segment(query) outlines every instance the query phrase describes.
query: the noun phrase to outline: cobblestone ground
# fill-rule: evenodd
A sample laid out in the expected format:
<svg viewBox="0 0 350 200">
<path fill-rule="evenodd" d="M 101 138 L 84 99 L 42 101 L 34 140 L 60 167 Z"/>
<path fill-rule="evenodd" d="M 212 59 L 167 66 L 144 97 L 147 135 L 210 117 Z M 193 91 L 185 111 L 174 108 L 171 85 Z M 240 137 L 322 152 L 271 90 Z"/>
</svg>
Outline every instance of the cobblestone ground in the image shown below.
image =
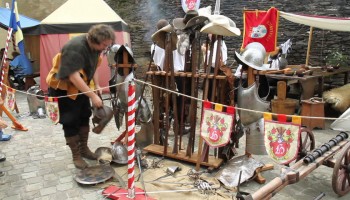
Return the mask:
<svg viewBox="0 0 350 200">
<path fill-rule="evenodd" d="M 29 130 L 25 132 L 15 130 L 11 128 L 4 129 L 4 133 L 12 135 L 12 140 L 5 142 L 0 142 L 0 151 L 6 154 L 7 160 L 0 163 L 0 169 L 6 172 L 6 176 L 0 179 L 0 199 L 8 200 L 29 199 L 104 199 L 101 194 L 102 188 L 115 183 L 111 182 L 90 186 L 86 186 L 76 183 L 73 178 L 75 173 L 77 172 L 72 162 L 69 148 L 66 145 L 60 125 L 53 125 L 48 118 L 42 119 L 35 119 L 29 115 L 29 109 L 25 94 L 17 93 L 17 103 L 20 113 L 12 113 L 22 125 Z M 323 166 L 321 166 L 298 183 L 288 186 L 278 193 L 273 199 L 295 199 L 310 200 L 323 192 L 327 195 L 324 199 L 349 199 L 349 195 L 339 198 L 332 190 L 332 177 L 333 169 Z M 111 121 L 101 135 L 92 134 L 88 145 L 94 150 L 99 147 L 104 146 L 110 146 L 110 142 L 117 138 L 125 128 L 117 129 L 113 121 Z M 267 180 L 267 182 L 280 175 L 280 167 L 271 161 L 267 156 L 254 156 L 254 158 L 265 163 L 273 163 L 275 167 L 274 169 L 263 173 L 263 175 Z M 337 132 L 326 129 L 327 130 L 314 130 L 316 141 L 316 146 L 318 146 L 335 136 Z M 253 192 L 262 186 L 253 181 L 245 182 L 241 187 L 241 190 L 247 192 Z M 244 153 L 245 138 L 243 137 L 240 141 L 239 153 Z M 12 123 L 9 118 L 3 114 L 3 118 L 10 126 Z M 118 174 L 126 181 L 127 177 L 126 172 Z M 96 161 L 90 161 L 89 164 L 94 165 Z M 207 199 L 217 199 L 208 195 Z M 173 137 L 174 136 L 170 136 L 170 144 Z M 165 194 L 163 199 L 168 199 Z M 187 140 L 185 135 L 183 141 Z M 330 122 L 326 122 L 328 127 Z M 189 166 L 194 168 L 193 164 Z M 115 168 L 119 168 L 118 164 Z"/>
</svg>

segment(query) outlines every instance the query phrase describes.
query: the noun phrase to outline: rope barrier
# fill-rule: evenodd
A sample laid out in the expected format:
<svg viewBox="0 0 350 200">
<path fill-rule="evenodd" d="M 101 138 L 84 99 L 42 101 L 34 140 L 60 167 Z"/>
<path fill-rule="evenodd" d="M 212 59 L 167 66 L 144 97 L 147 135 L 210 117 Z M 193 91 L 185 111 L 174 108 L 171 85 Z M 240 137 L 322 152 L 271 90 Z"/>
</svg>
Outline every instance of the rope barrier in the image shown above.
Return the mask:
<svg viewBox="0 0 350 200">
<path fill-rule="evenodd" d="M 142 81 L 143 80 L 134 79 L 135 82 L 137 82 L 149 85 L 149 86 L 157 88 L 165 91 L 179 95 L 184 96 L 188 98 L 193 99 L 197 101 L 204 102 L 204 100 L 187 95 L 177 92 L 155 85 Z M 350 118 L 340 118 L 322 117 L 304 116 L 300 116 L 301 118 L 312 119 L 317 119 L 334 120 L 339 119 L 350 120 Z M 253 110 L 244 108 L 234 107 L 237 110 L 245 111 L 249 112 L 253 112 L 261 114 L 263 114 L 267 112 Z M 221 105 L 224 107 L 229 107 L 228 105 L 218 104 L 220 103 L 211 102 L 212 104 L 217 105 Z M 296 115 L 287 115 L 285 116 L 290 117 L 294 116 Z M 273 113 L 271 114 L 275 114 L 277 113 Z"/>
<path fill-rule="evenodd" d="M 145 84 L 151 87 L 157 88 L 161 90 L 176 94 L 177 95 L 183 96 L 200 102 L 204 102 L 204 100 L 197 98 L 184 94 L 174 91 L 155 85 L 148 82 L 147 82 L 134 78 L 133 81 L 140 83 Z M 334 120 L 350 120 L 350 118 L 342 118 L 324 117 L 304 116 L 300 116 L 301 118 L 308 119 L 315 119 Z M 259 111 L 243 108 L 237 107 L 233 107 L 237 110 L 245 111 L 248 112 L 252 112 L 262 114 L 266 113 L 268 112 Z M 125 81 L 120 83 L 104 87 L 99 88 L 102 89 L 106 89 L 111 87 L 115 87 L 121 85 L 128 84 L 129 81 Z M 98 90 L 91 90 L 93 91 L 86 92 L 82 92 L 74 94 L 62 96 L 57 97 L 57 98 L 61 98 L 82 94 L 84 94 L 97 91 Z M 44 98 L 47 96 L 43 95 L 29 94 L 31 93 L 15 90 L 20 93 L 34 96 Z M 228 105 L 218 104 L 220 103 L 211 102 L 212 104 L 217 105 L 221 105 L 224 107 L 229 107 Z M 286 117 L 292 117 L 296 115 L 294 115 L 286 115 Z M 4 84 L 2 85 L 6 87 L 8 88 L 12 88 Z M 273 113 L 271 114 L 275 114 L 277 113 Z"/>
</svg>

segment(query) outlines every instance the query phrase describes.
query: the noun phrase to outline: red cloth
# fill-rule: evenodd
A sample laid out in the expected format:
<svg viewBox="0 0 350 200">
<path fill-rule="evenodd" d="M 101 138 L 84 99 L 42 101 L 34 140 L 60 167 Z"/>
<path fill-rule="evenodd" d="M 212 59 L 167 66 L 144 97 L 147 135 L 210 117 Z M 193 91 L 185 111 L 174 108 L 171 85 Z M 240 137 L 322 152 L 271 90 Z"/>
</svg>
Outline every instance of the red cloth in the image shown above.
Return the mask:
<svg viewBox="0 0 350 200">
<path fill-rule="evenodd" d="M 258 42 L 262 44 L 265 48 L 266 52 L 270 52 L 275 51 L 277 40 L 278 24 L 279 18 L 279 14 L 277 8 L 272 7 L 268 11 L 254 10 L 245 10 L 243 14 L 244 20 L 244 31 L 242 47 L 240 48 L 244 49 L 247 44 L 254 42 Z"/>
</svg>

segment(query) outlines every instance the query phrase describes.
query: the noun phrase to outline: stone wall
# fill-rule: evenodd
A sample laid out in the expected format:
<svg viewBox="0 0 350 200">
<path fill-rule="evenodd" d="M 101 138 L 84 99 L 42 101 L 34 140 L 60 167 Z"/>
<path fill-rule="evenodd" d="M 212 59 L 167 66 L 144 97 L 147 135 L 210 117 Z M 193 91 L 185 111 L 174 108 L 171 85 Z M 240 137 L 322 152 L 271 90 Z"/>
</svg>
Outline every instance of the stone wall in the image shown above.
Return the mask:
<svg viewBox="0 0 350 200">
<path fill-rule="evenodd" d="M 155 24 L 159 19 L 164 18 L 170 21 L 175 18 L 184 16 L 180 0 L 105 0 L 125 21 L 129 25 L 133 51 L 139 65 L 143 66 L 143 69 L 147 69 L 150 58 L 151 35 L 155 32 Z M 339 17 L 350 17 L 350 1 L 346 0 L 325 0 L 321 1 L 309 0 L 280 0 L 276 1 L 266 0 L 221 0 L 221 14 L 227 16 L 233 20 L 239 28 L 243 31 L 243 21 L 242 17 L 244 9 L 253 9 L 266 10 L 273 6 L 282 11 L 294 13 L 299 13 L 313 15 L 319 15 Z M 325 64 L 324 58 L 332 51 L 338 51 L 350 56 L 350 32 L 340 32 L 323 30 L 314 28 L 312 40 L 309 64 L 315 66 Z M 291 39 L 293 43 L 291 52 L 288 56 L 288 60 L 289 64 L 298 64 L 305 63 L 310 27 L 290 22 L 280 17 L 278 36 L 278 45 L 284 42 L 288 39 Z M 233 64 L 234 60 L 234 51 L 239 50 L 242 42 L 242 36 L 238 37 L 226 37 L 225 39 L 228 49 L 229 65 Z M 203 7 L 211 5 L 214 11 L 215 0 L 209 0 L 201 2 L 201 7 Z"/>
</svg>

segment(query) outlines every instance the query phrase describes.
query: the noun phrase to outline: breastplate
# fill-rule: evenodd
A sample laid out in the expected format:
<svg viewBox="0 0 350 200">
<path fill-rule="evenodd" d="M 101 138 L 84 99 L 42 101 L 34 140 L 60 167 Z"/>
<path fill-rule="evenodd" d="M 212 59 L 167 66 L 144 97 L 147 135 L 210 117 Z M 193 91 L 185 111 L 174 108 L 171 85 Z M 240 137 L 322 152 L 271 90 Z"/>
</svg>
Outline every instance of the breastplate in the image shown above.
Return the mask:
<svg viewBox="0 0 350 200">
<path fill-rule="evenodd" d="M 248 125 L 256 121 L 261 118 L 263 117 L 262 113 L 257 113 L 253 111 L 261 111 L 263 112 L 268 111 L 269 106 L 270 108 L 270 103 L 261 99 L 258 95 L 258 91 L 256 83 L 255 83 L 248 88 L 244 88 L 240 85 L 238 88 L 238 92 L 237 103 L 239 108 L 243 108 L 253 110 L 251 111 L 245 111 L 239 110 L 240 118 L 243 125 Z"/>
</svg>

